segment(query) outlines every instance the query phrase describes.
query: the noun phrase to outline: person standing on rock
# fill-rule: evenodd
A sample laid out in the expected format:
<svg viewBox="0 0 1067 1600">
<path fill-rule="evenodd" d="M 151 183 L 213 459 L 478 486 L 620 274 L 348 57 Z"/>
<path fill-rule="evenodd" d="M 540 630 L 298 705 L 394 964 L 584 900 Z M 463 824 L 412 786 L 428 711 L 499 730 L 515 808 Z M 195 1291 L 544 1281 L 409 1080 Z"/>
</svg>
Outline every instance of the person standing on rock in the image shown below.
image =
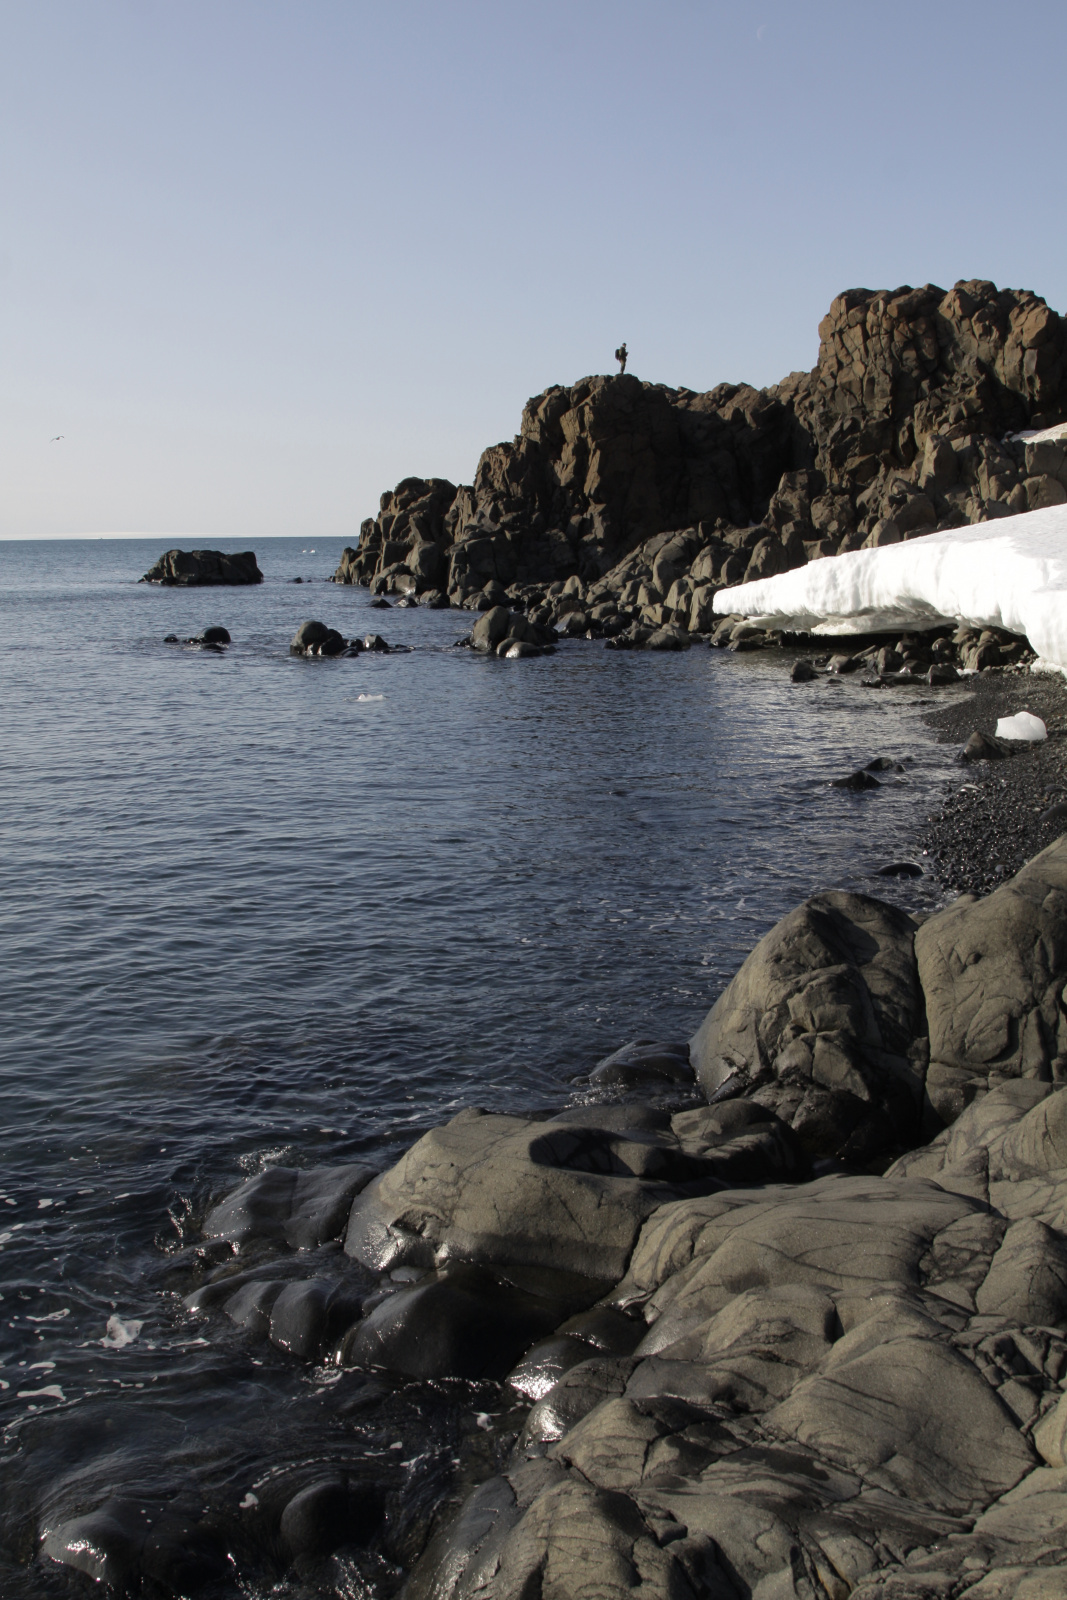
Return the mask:
<svg viewBox="0 0 1067 1600">
<path fill-rule="evenodd" d="M 626 343 L 624 342 L 615 350 L 615 358 L 620 364 L 620 375 L 625 373 L 627 357 L 628 353 Z"/>
</svg>

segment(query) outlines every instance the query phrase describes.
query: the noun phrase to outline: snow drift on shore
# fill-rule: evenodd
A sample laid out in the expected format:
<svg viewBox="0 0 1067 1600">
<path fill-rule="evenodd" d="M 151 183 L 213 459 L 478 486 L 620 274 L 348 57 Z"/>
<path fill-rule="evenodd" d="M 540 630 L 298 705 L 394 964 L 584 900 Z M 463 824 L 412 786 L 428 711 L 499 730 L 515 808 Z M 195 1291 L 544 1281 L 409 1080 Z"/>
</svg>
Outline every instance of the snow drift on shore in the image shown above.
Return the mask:
<svg viewBox="0 0 1067 1600">
<path fill-rule="evenodd" d="M 715 613 L 746 615 L 769 627 L 823 634 L 846 634 L 931 628 L 948 621 L 995 627 L 1026 636 L 1043 663 L 1067 673 L 1067 508 L 1066 504 L 934 534 L 893 545 L 820 559 L 792 571 L 720 591 L 713 600 Z"/>
</svg>

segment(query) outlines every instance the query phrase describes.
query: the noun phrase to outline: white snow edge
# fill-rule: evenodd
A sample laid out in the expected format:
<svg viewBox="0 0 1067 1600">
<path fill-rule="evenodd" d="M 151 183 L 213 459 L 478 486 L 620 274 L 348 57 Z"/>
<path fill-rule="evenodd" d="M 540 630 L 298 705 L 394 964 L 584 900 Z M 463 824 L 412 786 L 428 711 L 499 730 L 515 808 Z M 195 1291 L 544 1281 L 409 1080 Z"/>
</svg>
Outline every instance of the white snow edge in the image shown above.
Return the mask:
<svg viewBox="0 0 1067 1600">
<path fill-rule="evenodd" d="M 929 535 L 890 546 L 819 559 L 787 573 L 718 591 L 713 610 L 720 615 L 740 614 L 773 628 L 829 635 L 928 629 L 948 622 L 997 628 L 1026 637 L 1045 666 L 1067 673 L 1067 508 L 1066 504 Z"/>
</svg>

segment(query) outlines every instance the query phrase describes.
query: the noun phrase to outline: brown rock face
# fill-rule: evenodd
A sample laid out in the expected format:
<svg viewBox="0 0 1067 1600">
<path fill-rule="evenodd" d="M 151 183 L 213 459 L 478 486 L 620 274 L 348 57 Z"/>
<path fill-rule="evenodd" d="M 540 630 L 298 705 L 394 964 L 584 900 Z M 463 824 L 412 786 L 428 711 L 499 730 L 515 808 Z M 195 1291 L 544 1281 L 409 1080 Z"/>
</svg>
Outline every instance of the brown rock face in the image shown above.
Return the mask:
<svg viewBox="0 0 1067 1600">
<path fill-rule="evenodd" d="M 472 485 L 457 488 L 443 480 L 407 479 L 383 499 L 378 517 L 363 523 L 358 550 L 346 550 L 335 579 L 400 592 L 446 591 L 455 603 L 465 603 L 491 585 L 518 589 L 576 578 L 586 585 L 632 578 L 626 558 L 665 533 L 685 536 L 690 561 L 663 586 L 660 598 L 711 549 L 714 557 L 692 583 L 729 583 L 781 571 L 836 551 L 889 543 L 1067 498 L 1067 451 L 1054 442 L 1028 446 L 1006 435 L 1067 418 L 1067 323 L 1035 295 L 972 279 L 947 292 L 933 285 L 889 291 L 849 290 L 835 299 L 821 325 L 818 365 L 765 390 L 723 383 L 703 394 L 646 382 L 630 374 L 586 378 L 569 388 L 555 386 L 526 403 L 518 437 L 483 452 Z M 741 546 L 751 555 L 727 569 L 727 558 Z"/>
<path fill-rule="evenodd" d="M 398 588 L 393 578 L 413 577 L 412 590 L 431 590 L 444 571 L 443 548 L 450 542 L 444 521 L 458 491 L 448 480 L 409 478 L 381 496 L 379 515 L 362 523 L 358 549 L 346 546 L 334 582 L 368 584 L 376 575 L 384 580 L 377 590 Z"/>
</svg>

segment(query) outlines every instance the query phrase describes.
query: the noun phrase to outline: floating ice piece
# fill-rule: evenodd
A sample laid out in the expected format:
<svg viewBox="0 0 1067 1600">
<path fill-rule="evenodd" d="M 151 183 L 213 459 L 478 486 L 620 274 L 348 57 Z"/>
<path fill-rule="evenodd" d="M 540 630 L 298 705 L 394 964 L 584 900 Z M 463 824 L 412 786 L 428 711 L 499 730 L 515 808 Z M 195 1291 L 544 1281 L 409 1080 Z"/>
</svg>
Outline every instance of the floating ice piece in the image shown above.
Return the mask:
<svg viewBox="0 0 1067 1600">
<path fill-rule="evenodd" d="M 99 1341 L 106 1348 L 121 1349 L 136 1341 L 143 1326 L 143 1320 L 131 1319 L 124 1319 L 116 1313 L 108 1318 L 105 1337 Z"/>
<path fill-rule="evenodd" d="M 1043 720 L 1034 714 L 1023 711 L 1011 716 L 999 719 L 996 728 L 996 737 L 1005 739 L 1032 742 L 1041 742 L 1047 738 L 1047 729 Z"/>
<path fill-rule="evenodd" d="M 823 559 L 786 573 L 717 592 L 713 605 L 716 614 L 749 616 L 762 625 L 779 629 L 842 635 L 882 631 L 916 631 L 955 621 L 1025 635 L 1040 658 L 1067 674 L 1067 506 L 1056 506 L 925 536 L 902 543 Z"/>
</svg>

